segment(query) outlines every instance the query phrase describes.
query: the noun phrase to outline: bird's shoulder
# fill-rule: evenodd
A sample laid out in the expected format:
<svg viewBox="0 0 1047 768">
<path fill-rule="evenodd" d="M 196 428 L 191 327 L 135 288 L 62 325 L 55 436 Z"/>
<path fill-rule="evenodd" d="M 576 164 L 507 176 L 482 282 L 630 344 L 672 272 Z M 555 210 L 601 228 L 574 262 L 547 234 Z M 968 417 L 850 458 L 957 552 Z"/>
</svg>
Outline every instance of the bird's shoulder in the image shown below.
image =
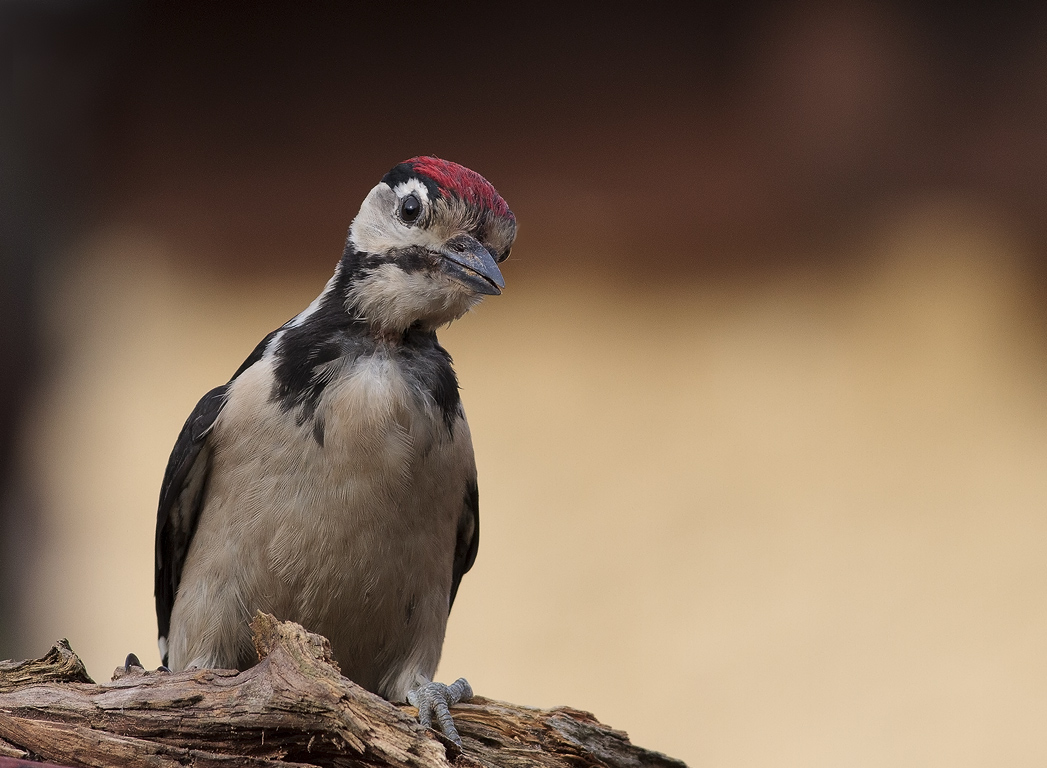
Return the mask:
<svg viewBox="0 0 1047 768">
<path fill-rule="evenodd" d="M 440 413 L 447 430 L 453 430 L 455 423 L 464 417 L 459 391 L 459 384 L 451 356 L 440 344 L 434 331 L 408 331 L 405 337 L 405 343 L 398 348 L 401 368 L 414 381 L 417 388 Z"/>
<path fill-rule="evenodd" d="M 437 409 L 449 430 L 462 415 L 457 379 L 450 354 L 442 347 L 433 331 L 412 328 L 394 341 L 377 336 L 366 323 L 348 315 L 341 306 L 322 303 L 306 317 L 293 320 L 278 331 L 256 363 L 264 358 L 271 364 L 272 398 L 285 412 L 294 410 L 300 423 L 312 419 L 330 388 L 366 367 L 373 371 L 372 363 L 378 358 L 389 365 L 392 372 L 405 383 L 411 393 Z"/>
</svg>

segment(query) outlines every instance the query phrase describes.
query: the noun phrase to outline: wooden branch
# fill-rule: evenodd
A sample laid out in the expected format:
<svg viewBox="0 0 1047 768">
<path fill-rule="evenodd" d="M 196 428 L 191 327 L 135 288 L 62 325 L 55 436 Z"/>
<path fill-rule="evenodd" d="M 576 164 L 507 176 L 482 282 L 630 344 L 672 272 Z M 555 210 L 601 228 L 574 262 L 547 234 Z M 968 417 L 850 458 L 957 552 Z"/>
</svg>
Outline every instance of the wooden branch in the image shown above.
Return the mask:
<svg viewBox="0 0 1047 768">
<path fill-rule="evenodd" d="M 477 697 L 452 709 L 465 751 L 417 723 L 412 706 L 395 706 L 341 676 L 325 638 L 265 614 L 258 614 L 252 624 L 260 663 L 247 671 L 197 670 L 173 673 L 117 670 L 111 683 L 95 684 L 65 639 L 39 660 L 0 663 L 0 768 L 19 757 L 73 766 L 183 768 L 327 766 L 421 768 L 487 766 L 491 768 L 578 768 L 592 766 L 632 768 L 684 768 L 683 763 L 632 745 L 625 734 L 600 724 L 591 714 L 568 708 L 532 709 Z"/>
</svg>

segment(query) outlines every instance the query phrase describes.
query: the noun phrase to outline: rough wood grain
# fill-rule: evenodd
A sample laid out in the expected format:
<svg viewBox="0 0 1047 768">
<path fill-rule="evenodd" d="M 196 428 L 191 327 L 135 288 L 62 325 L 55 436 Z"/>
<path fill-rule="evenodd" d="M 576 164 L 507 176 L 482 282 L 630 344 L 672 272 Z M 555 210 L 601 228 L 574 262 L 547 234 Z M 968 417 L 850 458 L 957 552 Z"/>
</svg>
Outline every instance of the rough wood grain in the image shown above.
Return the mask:
<svg viewBox="0 0 1047 768">
<path fill-rule="evenodd" d="M 492 768 L 604 766 L 630 768 L 683 768 L 681 762 L 631 745 L 625 734 L 600 724 L 591 714 L 568 708 L 539 710 L 478 698 L 452 709 L 464 744 L 464 752 L 416 722 L 414 708 L 394 706 L 341 676 L 325 639 L 296 625 L 259 613 L 252 625 L 261 662 L 247 671 L 196 670 L 174 673 L 117 670 L 111 683 L 94 684 L 66 641 L 59 641 L 43 659 L 20 662 L 0 662 L 0 757 L 44 760 L 68 766 L 129 766 L 217 768 L 232 766 L 385 766 L 405 768 L 488 766 Z"/>
<path fill-rule="evenodd" d="M 17 661 L 0 661 L 0 694 L 23 687 L 30 684 L 36 685 L 52 682 L 70 682 L 93 683 L 81 661 L 72 650 L 67 640 L 63 639 L 58 641 L 44 657 L 35 660 Z"/>
</svg>

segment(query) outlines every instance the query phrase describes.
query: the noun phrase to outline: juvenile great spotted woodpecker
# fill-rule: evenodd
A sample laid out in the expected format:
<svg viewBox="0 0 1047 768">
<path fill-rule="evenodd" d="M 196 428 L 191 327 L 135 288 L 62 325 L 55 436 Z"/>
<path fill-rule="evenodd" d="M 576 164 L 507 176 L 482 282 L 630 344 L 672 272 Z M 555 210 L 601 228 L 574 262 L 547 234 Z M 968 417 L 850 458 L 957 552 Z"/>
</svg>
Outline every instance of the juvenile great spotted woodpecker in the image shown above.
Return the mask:
<svg viewBox="0 0 1047 768">
<path fill-rule="evenodd" d="M 516 218 L 493 186 L 473 170 L 435 157 L 417 157 L 395 166 L 368 194 L 351 225 L 342 257 L 324 290 L 306 309 L 262 340 L 229 381 L 204 395 L 186 422 L 173 449 L 161 488 L 155 539 L 155 594 L 161 657 L 170 668 L 247 668 L 257 662 L 248 624 L 257 609 L 297 622 L 327 638 L 344 675 L 390 701 L 416 703 L 423 725 L 436 724 L 460 745 L 448 706 L 472 694 L 464 678 L 449 687 L 433 682 L 450 610 L 462 579 L 476 558 L 479 528 L 477 478 L 470 435 L 449 354 L 438 344 L 435 329 L 461 317 L 485 295 L 498 295 L 505 284 L 497 264 L 508 258 L 516 233 Z"/>
</svg>

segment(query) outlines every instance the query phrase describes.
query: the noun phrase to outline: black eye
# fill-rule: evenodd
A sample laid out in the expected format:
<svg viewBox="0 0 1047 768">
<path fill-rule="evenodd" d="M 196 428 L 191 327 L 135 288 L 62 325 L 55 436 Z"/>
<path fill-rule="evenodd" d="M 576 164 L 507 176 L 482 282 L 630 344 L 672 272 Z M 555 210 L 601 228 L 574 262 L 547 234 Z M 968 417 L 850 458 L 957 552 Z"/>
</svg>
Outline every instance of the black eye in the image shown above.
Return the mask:
<svg viewBox="0 0 1047 768">
<path fill-rule="evenodd" d="M 417 196 L 413 194 L 410 194 L 401 201 L 400 208 L 400 216 L 402 220 L 408 223 L 414 222 L 419 217 L 421 210 L 421 204 Z"/>
</svg>

